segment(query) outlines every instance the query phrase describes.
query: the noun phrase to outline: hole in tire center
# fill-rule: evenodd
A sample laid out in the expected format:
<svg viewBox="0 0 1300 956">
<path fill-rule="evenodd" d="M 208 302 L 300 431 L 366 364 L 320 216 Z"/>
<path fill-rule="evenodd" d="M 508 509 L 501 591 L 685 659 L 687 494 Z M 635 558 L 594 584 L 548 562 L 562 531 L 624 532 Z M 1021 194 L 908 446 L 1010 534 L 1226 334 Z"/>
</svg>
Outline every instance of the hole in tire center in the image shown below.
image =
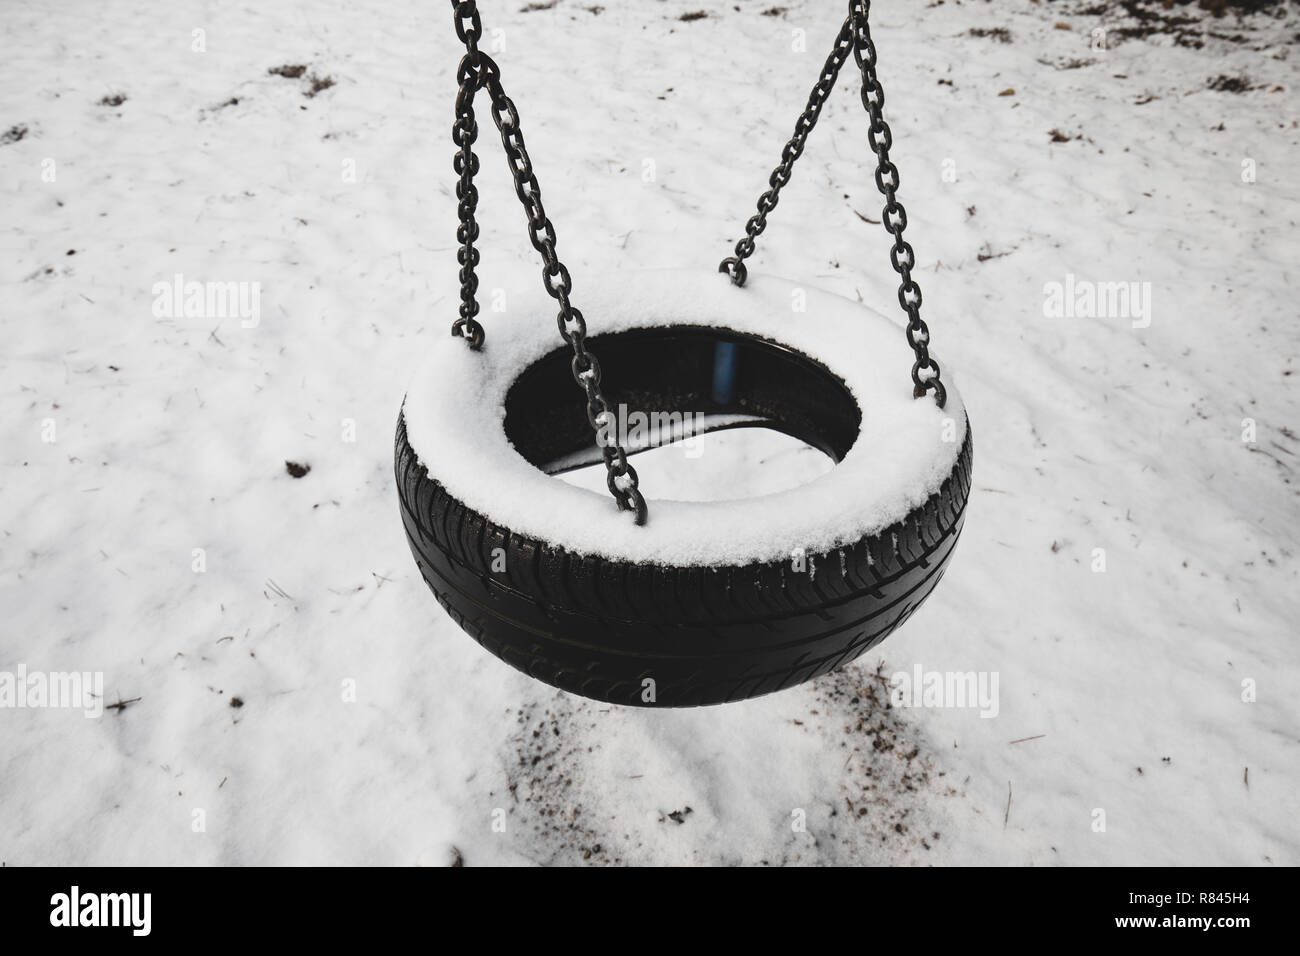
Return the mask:
<svg viewBox="0 0 1300 956">
<path fill-rule="evenodd" d="M 808 483 L 835 467 L 833 460 L 808 444 L 775 430 L 759 427 L 746 427 L 720 431 L 650 449 L 629 457 L 648 502 L 666 498 L 682 501 L 701 502 L 743 499 L 779 492 Z M 558 480 L 602 494 L 608 494 L 605 466 L 600 462 L 554 475 Z"/>
<path fill-rule="evenodd" d="M 843 381 L 814 359 L 787 346 L 754 336 L 701 326 L 679 326 L 599 335 L 587 339 L 602 368 L 602 388 L 612 413 L 612 432 L 624 443 L 647 500 L 715 501 L 745 498 L 795 488 L 830 470 L 854 445 L 862 414 Z M 505 432 L 517 451 L 535 467 L 571 484 L 606 494 L 605 471 L 586 413 L 584 396 L 571 375 L 572 350 L 562 345 L 521 373 L 506 395 Z"/>
</svg>

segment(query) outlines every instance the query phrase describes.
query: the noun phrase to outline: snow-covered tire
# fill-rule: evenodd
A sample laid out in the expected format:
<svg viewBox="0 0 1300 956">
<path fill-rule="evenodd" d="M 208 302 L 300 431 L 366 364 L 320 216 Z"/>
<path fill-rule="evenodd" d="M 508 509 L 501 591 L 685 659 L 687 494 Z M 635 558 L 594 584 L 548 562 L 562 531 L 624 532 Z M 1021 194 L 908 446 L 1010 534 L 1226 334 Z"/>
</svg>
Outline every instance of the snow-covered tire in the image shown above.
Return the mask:
<svg viewBox="0 0 1300 956">
<path fill-rule="evenodd" d="M 952 472 L 935 494 L 895 525 L 830 552 L 804 556 L 814 574 L 791 572 L 789 560 L 728 567 L 665 567 L 583 556 L 500 526 L 452 497 L 419 462 L 408 440 L 404 416 L 399 419 L 396 438 L 396 477 L 407 538 L 423 577 L 447 613 L 483 647 L 529 676 L 582 696 L 625 705 L 686 706 L 716 704 L 758 696 L 804 682 L 848 663 L 884 639 L 913 613 L 941 579 L 961 529 L 970 486 L 972 448 L 969 428 Z"/>
<path fill-rule="evenodd" d="M 407 392 L 396 436 L 396 478 L 407 537 L 423 577 L 453 619 L 492 653 L 533 677 L 587 697 L 631 705 L 679 706 L 721 703 L 772 692 L 834 669 L 872 647 L 905 621 L 939 582 L 961 529 L 970 486 L 971 440 L 965 406 L 949 375 L 946 406 L 914 398 L 907 372 L 914 358 L 900 326 L 858 302 L 767 276 L 751 276 L 742 289 L 717 272 L 669 270 L 598 278 L 582 293 L 583 308 L 602 325 L 587 343 L 604 370 L 603 385 L 611 410 L 691 413 L 695 428 L 768 427 L 785 433 L 832 457 L 837 465 L 807 484 L 769 494 L 682 503 L 643 483 L 650 521 L 639 527 L 610 498 L 551 476 L 594 447 L 587 413 L 571 375 L 571 351 L 555 336 L 553 302 L 510 291 L 511 312 L 478 353 L 453 336 L 439 336 Z M 731 354 L 732 374 L 718 379 L 718 355 Z"/>
</svg>

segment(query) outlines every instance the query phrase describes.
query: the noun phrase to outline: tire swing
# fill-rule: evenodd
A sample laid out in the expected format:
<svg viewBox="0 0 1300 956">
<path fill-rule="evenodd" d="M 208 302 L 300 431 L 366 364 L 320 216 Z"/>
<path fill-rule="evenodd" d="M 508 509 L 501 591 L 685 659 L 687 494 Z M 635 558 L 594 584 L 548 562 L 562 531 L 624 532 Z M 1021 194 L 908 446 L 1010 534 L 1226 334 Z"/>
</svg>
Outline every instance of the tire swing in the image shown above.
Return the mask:
<svg viewBox="0 0 1300 956">
<path fill-rule="evenodd" d="M 467 50 L 459 65 L 455 124 L 461 302 L 451 337 L 438 344 L 405 398 L 397 426 L 395 471 L 406 534 L 420 572 L 447 613 L 487 650 L 534 678 L 586 697 L 626 705 L 683 706 L 713 704 L 758 696 L 809 680 L 858 657 L 902 624 L 937 586 L 960 534 L 971 480 L 971 433 L 959 394 L 942 384 L 925 323 L 897 184 L 865 0 L 855 0 L 745 234 L 717 271 L 622 273 L 583 294 L 588 311 L 601 317 L 602 332 L 588 339 L 524 143 L 515 106 L 504 90 L 498 65 L 477 46 L 483 31 L 474 0 L 452 0 L 456 31 Z M 749 278 L 745 264 L 850 52 L 859 66 L 876 170 L 907 329 L 849 299 L 764 276 Z M 784 432 L 829 455 L 837 465 L 808 484 L 752 499 L 704 502 L 655 501 L 652 515 L 627 457 L 639 450 L 609 428 L 623 404 L 648 416 L 674 409 L 645 447 L 719 428 L 763 426 Z M 559 346 L 543 322 L 521 322 L 487 347 L 478 315 L 474 96 L 486 89 L 534 247 L 543 259 L 543 292 L 558 304 Z M 602 460 L 617 509 L 600 506 L 600 496 L 549 476 L 574 464 Z M 515 314 L 542 315 L 555 306 L 540 294 Z M 792 294 L 806 295 L 806 316 L 792 316 Z M 895 372 L 911 362 L 910 388 Z"/>
</svg>

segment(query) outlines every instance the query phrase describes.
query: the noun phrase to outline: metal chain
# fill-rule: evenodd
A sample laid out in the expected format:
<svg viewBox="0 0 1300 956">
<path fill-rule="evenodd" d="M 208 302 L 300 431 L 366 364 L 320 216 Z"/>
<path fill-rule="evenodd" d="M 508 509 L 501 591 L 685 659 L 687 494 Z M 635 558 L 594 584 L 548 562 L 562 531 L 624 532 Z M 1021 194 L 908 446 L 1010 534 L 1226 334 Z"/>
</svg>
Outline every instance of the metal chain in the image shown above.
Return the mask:
<svg viewBox="0 0 1300 956">
<path fill-rule="evenodd" d="M 478 132 L 473 105 L 475 94 L 486 81 L 485 56 L 478 50 L 477 43 L 482 34 L 481 23 L 474 0 L 460 3 L 453 0 L 457 36 L 467 48 L 458 68 L 459 91 L 456 100 L 452 138 L 460 150 L 454 158 L 454 169 L 459 177 L 456 188 L 459 222 L 457 231 L 459 276 L 461 282 L 459 316 L 452 326 L 452 334 L 464 336 L 471 350 L 481 348 L 485 332 L 475 317 L 480 309 L 476 296 L 478 282 L 475 270 L 480 258 L 475 243 L 480 232 L 475 217 L 478 195 L 472 179 L 480 166 L 472 148 Z"/>
<path fill-rule="evenodd" d="M 607 473 L 606 485 L 621 510 L 633 511 L 637 525 L 645 524 L 649 510 L 638 486 L 638 476 L 612 429 L 614 417 L 601 389 L 601 367 L 595 355 L 586 348 L 587 327 L 582 312 L 569 301 L 572 284 L 569 272 L 557 256 L 555 230 L 545 212 L 540 195 L 540 187 L 527 152 L 516 107 L 505 92 L 496 63 L 475 44 L 482 31 L 474 0 L 453 0 L 458 35 L 468 48 L 459 70 L 461 92 L 457 100 L 457 123 L 452 136 L 461 147 L 454 166 L 461 178 L 456 192 L 460 203 L 461 228 L 459 232 L 462 291 L 461 319 L 453 325 L 452 334 L 465 334 L 471 348 L 477 349 L 483 342 L 483 329 L 472 317 L 479 311 L 475 297 L 477 282 L 473 269 L 479 258 L 473 243 L 478 231 L 473 216 L 477 195 L 471 182 L 478 163 L 469 147 L 476 133 L 472 110 L 473 91 L 487 87 L 493 119 L 500 133 L 517 195 L 526 212 L 530 242 L 543 259 L 543 286 L 559 304 L 557 323 L 561 337 L 572 349 L 571 373 L 587 399 L 586 414 L 601 449 Z M 601 429 L 607 429 L 607 436 L 602 442 Z"/>
<path fill-rule="evenodd" d="M 743 285 L 747 277 L 747 269 L 743 261 L 755 251 L 755 240 L 766 228 L 767 216 L 778 204 L 780 191 L 791 179 L 794 163 L 802 153 L 808 136 L 816 124 L 823 106 L 834 87 L 841 69 L 854 47 L 854 36 L 851 21 L 847 18 L 837 36 L 834 47 L 824 64 L 818 81 L 810 93 L 806 106 L 796 122 L 793 135 L 782 150 L 782 160 L 769 176 L 769 189 L 759 197 L 756 214 L 750 217 L 745 226 L 746 237 L 736 243 L 734 256 L 723 259 L 718 271 L 729 273 L 735 285 Z"/>
<path fill-rule="evenodd" d="M 911 371 L 914 396 L 920 398 L 933 389 L 937 406 L 945 407 L 947 391 L 940 380 L 940 367 L 929 354 L 930 332 L 919 313 L 922 300 L 921 289 L 911 275 L 916 259 L 912 248 L 902 237 L 907 222 L 906 213 L 896 194 L 900 181 L 898 170 L 888 157 L 893 135 L 883 116 L 884 94 L 876 72 L 877 58 L 869 27 L 869 0 L 849 0 L 849 13 L 836 38 L 835 45 L 810 96 L 807 107 L 796 124 L 795 134 L 782 152 L 783 160 L 768 181 L 772 188 L 758 199 L 759 213 L 746 223 L 747 236 L 736 245 L 736 256 L 723 260 L 718 270 L 730 273 L 733 282 L 742 286 L 747 275 L 743 260 L 754 251 L 754 238 L 765 229 L 767 212 L 775 207 L 779 188 L 789 181 L 792 164 L 799 155 L 846 58 L 846 41 L 862 74 L 861 100 L 869 118 L 868 139 L 877 159 L 874 181 L 885 200 L 881 221 L 895 241 L 890 253 L 891 264 L 902 280 L 897 298 L 908 319 L 905 336 L 916 358 Z"/>
<path fill-rule="evenodd" d="M 905 209 L 895 196 L 900 180 L 898 169 L 889 159 L 889 149 L 892 144 L 892 132 L 883 117 L 884 93 L 876 73 L 877 54 L 871 37 L 869 23 L 869 0 L 849 0 L 849 19 L 855 26 L 853 54 L 862 74 L 861 101 L 869 116 L 868 136 L 870 145 L 877 158 L 875 183 L 886 201 L 882 211 L 882 223 L 895 241 L 889 255 L 891 264 L 902 280 L 898 293 L 898 302 L 909 318 L 905 336 L 916 358 L 911 371 L 915 397 L 920 398 L 932 389 L 939 409 L 946 405 L 946 390 L 940 379 L 940 367 L 929 355 L 930 332 L 919 313 L 922 300 L 921 289 L 910 274 L 915 262 L 913 248 L 902 239 L 907 220 Z"/>
</svg>

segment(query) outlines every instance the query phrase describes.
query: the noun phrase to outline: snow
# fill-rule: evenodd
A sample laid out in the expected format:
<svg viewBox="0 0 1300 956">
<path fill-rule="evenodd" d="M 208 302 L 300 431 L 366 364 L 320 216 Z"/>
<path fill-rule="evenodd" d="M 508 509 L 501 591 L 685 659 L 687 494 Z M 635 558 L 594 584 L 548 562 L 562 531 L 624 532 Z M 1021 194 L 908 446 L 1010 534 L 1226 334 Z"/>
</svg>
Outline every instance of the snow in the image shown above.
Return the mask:
<svg viewBox="0 0 1300 956">
<path fill-rule="evenodd" d="M 506 393 L 521 371 L 564 344 L 556 332 L 553 303 L 542 290 L 507 294 L 508 311 L 484 323 L 490 341 L 477 353 L 450 334 L 430 345 L 431 356 L 414 377 L 403 407 L 411 444 L 421 461 L 455 498 L 504 527 L 580 554 L 671 566 L 743 566 L 756 562 L 789 560 L 794 552 L 822 553 L 887 528 L 924 503 L 951 474 L 966 434 L 965 412 L 950 373 L 946 406 L 914 399 L 909 371 L 914 360 L 900 324 L 850 300 L 791 282 L 753 274 L 742 289 L 720 272 L 678 269 L 600 275 L 572 293 L 592 329 L 617 332 L 677 324 L 720 328 L 785 344 L 818 361 L 844 381 L 863 415 L 859 436 L 842 461 L 810 483 L 776 493 L 707 502 L 673 500 L 647 483 L 641 487 L 654 517 L 640 527 L 606 495 L 554 479 L 528 463 L 509 442 L 504 427 Z M 575 386 L 573 399 L 581 407 L 582 394 Z"/>
<path fill-rule="evenodd" d="M 663 419 L 649 418 L 629 428 L 622 447 L 627 455 L 658 449 L 679 442 L 683 450 L 698 457 L 701 439 L 710 433 L 730 428 L 761 427 L 770 420 L 762 416 L 750 414 L 695 413 L 675 419 Z M 603 462 L 600 446 L 594 445 L 590 449 L 585 448 L 562 455 L 538 466 L 548 474 L 560 474 Z"/>
<path fill-rule="evenodd" d="M 873 2 L 874 32 L 928 323 L 979 430 L 975 486 L 961 543 L 940 588 L 906 626 L 859 663 L 787 693 L 706 711 L 632 712 L 565 696 L 510 669 L 463 635 L 430 598 L 405 545 L 390 472 L 393 423 L 411 373 L 446 336 L 457 303 L 450 131 L 455 52 L 446 4 L 323 0 L 244 6 L 108 2 L 4 6 L 0 93 L 0 151 L 1 396 L 0 671 L 101 670 L 109 702 L 140 700 L 91 720 L 74 710 L 0 710 L 0 861 L 19 864 L 447 863 L 690 863 L 1293 864 L 1300 863 L 1297 620 L 1296 176 L 1295 15 L 1206 22 L 1246 42 L 1208 38 L 1202 50 L 1118 33 L 1127 21 L 1069 4 Z M 600 272 L 713 265 L 730 250 L 802 106 L 841 16 L 838 5 L 779 0 L 606 5 L 598 15 L 571 0 L 534 12 L 491 1 L 480 4 L 524 131 L 576 290 Z M 787 276 L 893 315 L 895 287 L 879 217 L 862 112 L 843 78 L 753 257 L 754 274 Z M 686 500 L 699 475 L 733 474 L 733 494 L 770 494 L 776 474 L 797 484 L 820 454 L 760 444 L 758 430 L 711 434 L 698 461 L 663 450 L 637 457 L 646 489 Z M 493 135 L 483 127 L 482 291 L 531 289 L 540 274 Z M 923 671 L 999 673 L 998 717 L 967 708 L 885 708 L 890 674 Z M 154 317 L 152 287 L 180 272 L 188 280 L 261 282 L 260 319 Z M 1044 285 L 1077 280 L 1152 282 L 1152 321 L 1044 316 Z M 308 98 L 309 83 L 266 73 L 295 63 L 336 84 Z M 1246 93 L 1211 90 L 1217 76 L 1249 76 Z M 514 330 L 513 319 L 488 325 L 493 346 Z M 1095 27 L 1112 27 L 1107 50 L 1090 49 Z M 312 465 L 301 480 L 285 474 L 285 459 Z M 1003 27 L 1009 43 L 968 31 Z"/>
</svg>

